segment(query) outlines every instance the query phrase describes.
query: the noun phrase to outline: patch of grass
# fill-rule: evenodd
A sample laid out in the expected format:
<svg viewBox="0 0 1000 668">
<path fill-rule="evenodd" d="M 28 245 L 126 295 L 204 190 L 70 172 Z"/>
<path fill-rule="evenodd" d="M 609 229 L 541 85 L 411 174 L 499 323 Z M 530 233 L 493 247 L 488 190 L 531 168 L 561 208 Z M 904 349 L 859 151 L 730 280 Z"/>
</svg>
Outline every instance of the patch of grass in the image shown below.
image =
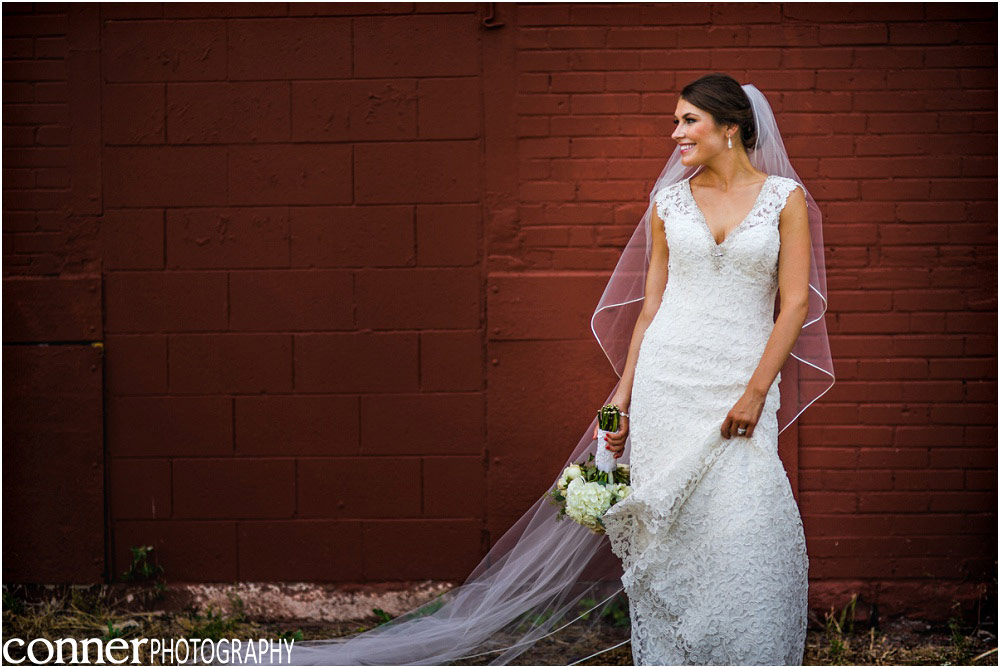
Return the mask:
<svg viewBox="0 0 1000 668">
<path fill-rule="evenodd" d="M 827 644 L 827 665 L 845 665 L 849 663 L 848 658 L 850 651 L 850 642 L 849 637 L 853 634 L 855 613 L 857 600 L 856 592 L 837 615 L 832 607 L 825 615 L 825 633 Z"/>
<path fill-rule="evenodd" d="M 629 614 L 627 597 L 620 595 L 610 600 L 599 612 L 600 617 L 605 621 L 616 627 L 620 627 L 629 626 L 631 622 Z M 585 597 L 580 599 L 578 607 L 583 620 L 588 620 L 593 612 L 591 609 L 595 607 L 599 602 L 595 597 Z"/>
<path fill-rule="evenodd" d="M 117 638 L 125 637 L 121 629 L 114 626 L 112 621 L 110 619 L 107 623 L 107 632 L 103 635 L 102 639 L 106 641 Z"/>
<path fill-rule="evenodd" d="M 229 597 L 233 613 L 226 614 L 209 606 L 204 614 L 189 609 L 187 617 L 180 620 L 181 624 L 186 627 L 186 637 L 191 638 L 211 639 L 217 641 L 223 638 L 236 637 L 236 635 L 247 623 L 245 612 L 245 604 L 238 595 L 231 593 Z"/>
<path fill-rule="evenodd" d="M 304 639 L 304 635 L 302 629 L 297 629 L 294 631 L 285 631 L 277 634 L 277 639 L 282 640 L 290 644 L 294 641 L 297 642 Z"/>
<path fill-rule="evenodd" d="M 19 615 L 24 613 L 24 601 L 20 599 L 17 595 L 11 592 L 10 592 L 5 586 L 2 593 L 2 609 L 6 618 L 6 613 L 9 612 L 13 615 Z"/>
<path fill-rule="evenodd" d="M 436 595 L 435 599 L 422 606 L 419 612 L 413 614 L 414 617 L 418 617 L 431 615 L 438 610 L 444 605 L 444 593 Z M 379 609 L 372 609 L 378 614 Z"/>
<path fill-rule="evenodd" d="M 390 621 L 395 618 L 386 612 L 382 609 L 377 607 L 372 609 L 377 618 L 380 620 L 380 624 L 384 624 Z"/>
<path fill-rule="evenodd" d="M 966 623 L 960 613 L 953 615 L 945 627 L 923 623 L 916 620 L 898 619 L 880 625 L 874 603 L 869 626 L 863 629 L 856 628 L 854 617 L 858 598 L 855 594 L 839 611 L 832 607 L 825 615 L 819 631 L 810 630 L 804 660 L 806 665 L 996 665 L 996 638 L 995 619 L 989 622 Z"/>
<path fill-rule="evenodd" d="M 132 561 L 128 569 L 122 573 L 121 577 L 123 581 L 139 582 L 140 581 L 149 581 L 154 579 L 163 573 L 163 567 L 157 563 L 151 563 L 149 560 L 150 556 L 154 549 L 154 546 L 134 546 L 129 548 L 132 554 Z"/>
<path fill-rule="evenodd" d="M 152 602 L 162 600 L 166 592 L 166 583 L 162 576 L 164 572 L 163 567 L 155 561 L 154 547 L 149 545 L 130 547 L 132 561 L 128 569 L 121 574 L 121 581 L 139 584 L 144 583 L 151 584 L 150 588 L 142 592 L 142 597 Z"/>
</svg>

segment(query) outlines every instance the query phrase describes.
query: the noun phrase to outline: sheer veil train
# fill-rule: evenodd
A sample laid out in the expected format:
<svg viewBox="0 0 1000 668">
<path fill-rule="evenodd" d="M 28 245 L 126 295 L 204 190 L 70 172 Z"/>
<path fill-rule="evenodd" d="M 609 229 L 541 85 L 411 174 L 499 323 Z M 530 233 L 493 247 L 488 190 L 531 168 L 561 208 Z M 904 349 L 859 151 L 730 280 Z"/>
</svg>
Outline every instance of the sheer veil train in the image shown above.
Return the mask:
<svg viewBox="0 0 1000 668">
<path fill-rule="evenodd" d="M 488 552 L 462 585 L 374 629 L 341 638 L 295 642 L 291 657 L 292 665 L 442 665 L 450 662 L 507 665 L 541 640 L 591 632 L 621 592 L 621 563 L 611 550 L 607 539 L 568 519 L 556 521 L 556 508 L 542 495 Z M 627 243 L 591 319 L 592 331 L 619 378 L 604 402 L 610 401 L 617 390 L 635 323 L 641 309 L 651 249 L 650 217 L 656 192 L 696 173 L 682 164 L 676 147 L 650 191 L 648 206 Z M 812 248 L 809 313 L 782 374 L 779 426 L 781 432 L 835 383 L 824 315 L 827 297 L 821 211 L 806 188 Z M 757 129 L 757 143 L 749 155 L 752 166 L 764 172 L 801 181 L 789 161 L 770 106 L 764 95 L 752 84 L 744 84 Z M 596 413 L 563 465 L 581 460 L 597 450 L 593 436 L 596 420 Z M 567 642 L 559 662 L 569 666 L 589 658 L 589 654 Z M 607 637 L 605 650 L 628 643 L 627 631 L 619 638 Z M 628 462 L 631 444 L 628 440 L 620 463 Z M 562 472 L 554 469 L 550 489 Z"/>
</svg>

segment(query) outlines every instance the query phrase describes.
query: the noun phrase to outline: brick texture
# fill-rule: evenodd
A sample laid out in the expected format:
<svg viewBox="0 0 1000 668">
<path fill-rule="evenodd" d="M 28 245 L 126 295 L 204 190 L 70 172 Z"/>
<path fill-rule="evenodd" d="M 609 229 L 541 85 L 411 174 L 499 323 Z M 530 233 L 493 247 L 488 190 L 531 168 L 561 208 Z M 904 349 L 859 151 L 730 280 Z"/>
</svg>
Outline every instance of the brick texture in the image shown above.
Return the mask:
<svg viewBox="0 0 1000 668">
<path fill-rule="evenodd" d="M 174 581 L 461 579 L 545 488 L 616 379 L 590 333 L 589 318 L 669 151 L 677 91 L 706 71 L 723 71 L 767 93 L 794 165 L 824 212 L 830 333 L 838 383 L 782 435 L 781 453 L 806 524 L 814 608 L 842 605 L 853 591 L 885 613 L 908 612 L 947 618 L 953 599 L 969 604 L 996 564 L 996 8 L 968 3 L 871 5 L 787 4 L 497 4 L 498 29 L 482 26 L 484 4 L 4 4 L 4 298 L 5 414 L 17 416 L 4 436 L 4 539 L 27 546 L 4 553 L 4 579 L 92 582 L 127 569 L 130 545 L 153 544 Z M 33 526 L 56 521 L 63 506 L 77 509 L 59 537 L 71 558 L 54 559 Z M 42 467 L 39 452 L 72 447 L 60 468 Z"/>
</svg>

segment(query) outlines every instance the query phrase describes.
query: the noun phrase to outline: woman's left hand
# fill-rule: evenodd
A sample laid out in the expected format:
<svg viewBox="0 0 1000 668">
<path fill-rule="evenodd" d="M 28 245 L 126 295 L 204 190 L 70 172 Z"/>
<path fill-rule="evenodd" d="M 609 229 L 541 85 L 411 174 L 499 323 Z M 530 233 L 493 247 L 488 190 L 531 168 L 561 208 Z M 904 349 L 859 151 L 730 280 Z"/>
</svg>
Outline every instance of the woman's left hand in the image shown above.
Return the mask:
<svg viewBox="0 0 1000 668">
<path fill-rule="evenodd" d="M 734 436 L 750 438 L 762 413 L 766 395 L 752 390 L 747 389 L 729 412 L 721 428 L 722 436 L 727 439 Z M 742 434 L 737 433 L 740 427 L 746 427 L 746 433 Z"/>
</svg>

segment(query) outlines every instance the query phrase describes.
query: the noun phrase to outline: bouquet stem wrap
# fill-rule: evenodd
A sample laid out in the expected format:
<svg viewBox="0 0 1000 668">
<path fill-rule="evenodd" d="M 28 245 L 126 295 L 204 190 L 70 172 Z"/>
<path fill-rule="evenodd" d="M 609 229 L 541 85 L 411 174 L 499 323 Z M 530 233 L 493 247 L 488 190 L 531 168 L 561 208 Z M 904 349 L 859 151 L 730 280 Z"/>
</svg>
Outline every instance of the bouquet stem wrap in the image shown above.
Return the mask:
<svg viewBox="0 0 1000 668">
<path fill-rule="evenodd" d="M 605 436 L 610 433 L 617 433 L 621 426 L 621 411 L 615 404 L 607 404 L 598 411 L 598 426 L 597 449 L 595 460 L 596 467 L 609 475 L 609 483 L 614 483 L 613 474 L 617 466 L 617 462 L 612 451 L 606 447 Z"/>
</svg>

